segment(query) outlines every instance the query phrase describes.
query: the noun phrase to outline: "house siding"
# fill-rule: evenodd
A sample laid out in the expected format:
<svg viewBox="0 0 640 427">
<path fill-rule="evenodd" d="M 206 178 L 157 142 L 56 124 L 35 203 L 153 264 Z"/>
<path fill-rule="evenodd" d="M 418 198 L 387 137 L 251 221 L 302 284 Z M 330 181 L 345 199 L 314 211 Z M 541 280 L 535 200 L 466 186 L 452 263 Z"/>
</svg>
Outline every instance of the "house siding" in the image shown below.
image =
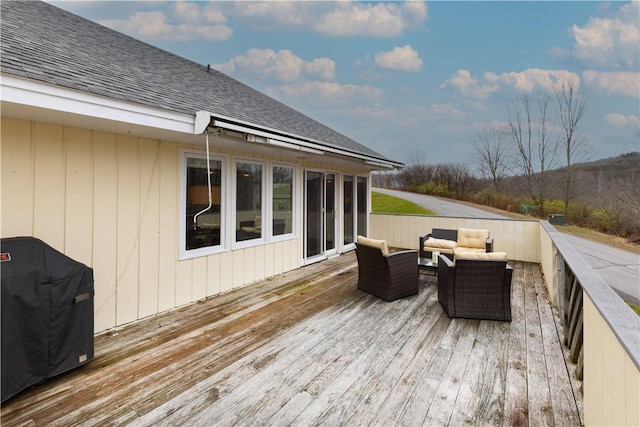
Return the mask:
<svg viewBox="0 0 640 427">
<path fill-rule="evenodd" d="M 94 269 L 95 287 L 95 332 L 99 332 L 169 310 L 300 267 L 302 263 L 302 232 L 303 168 L 323 166 L 299 164 L 297 171 L 297 220 L 295 238 L 178 261 L 179 232 L 180 160 L 182 148 L 202 148 L 165 141 L 147 139 L 3 117 L 1 122 L 2 196 L 1 237 L 33 236 Z M 226 154 L 248 156 L 247 152 Z"/>
</svg>

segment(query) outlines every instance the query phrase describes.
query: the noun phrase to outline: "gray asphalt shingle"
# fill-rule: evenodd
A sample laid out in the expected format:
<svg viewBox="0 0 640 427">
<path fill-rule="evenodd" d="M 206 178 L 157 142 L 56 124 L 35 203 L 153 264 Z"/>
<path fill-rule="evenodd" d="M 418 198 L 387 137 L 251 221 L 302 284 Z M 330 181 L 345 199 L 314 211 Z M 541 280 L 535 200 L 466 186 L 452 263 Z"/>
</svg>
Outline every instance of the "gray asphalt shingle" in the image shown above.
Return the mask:
<svg viewBox="0 0 640 427">
<path fill-rule="evenodd" d="M 389 160 L 365 146 L 256 90 L 214 69 L 208 71 L 206 65 L 199 64 L 117 32 L 41 1 L 1 1 L 1 50 L 0 57 L 2 73 L 19 76 L 148 106 L 188 114 L 202 110 L 259 126 L 318 141 L 326 145 L 384 160 Z"/>
</svg>

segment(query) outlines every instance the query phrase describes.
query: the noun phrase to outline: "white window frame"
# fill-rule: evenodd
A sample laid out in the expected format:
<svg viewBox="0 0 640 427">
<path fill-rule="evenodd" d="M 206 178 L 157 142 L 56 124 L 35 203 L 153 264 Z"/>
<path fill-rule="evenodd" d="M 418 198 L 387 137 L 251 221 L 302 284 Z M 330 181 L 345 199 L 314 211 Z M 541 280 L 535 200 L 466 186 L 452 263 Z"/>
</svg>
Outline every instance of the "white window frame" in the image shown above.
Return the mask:
<svg viewBox="0 0 640 427">
<path fill-rule="evenodd" d="M 355 197 L 354 204 L 354 213 L 355 217 L 354 230 L 356 236 L 359 234 L 358 209 L 360 207 L 357 200 L 358 198 L 358 178 L 364 178 L 366 181 L 365 189 L 366 201 L 364 216 L 365 223 L 363 236 L 368 237 L 369 231 L 369 218 L 371 210 L 371 193 L 370 189 L 371 181 L 370 175 L 358 174 L 354 174 L 354 193 Z"/>
<path fill-rule="evenodd" d="M 232 233 L 231 240 L 233 249 L 246 248 L 265 244 L 271 231 L 270 219 L 271 215 L 267 215 L 267 200 L 268 202 L 267 191 L 269 184 L 267 181 L 267 172 L 268 167 L 267 162 L 249 158 L 235 158 L 233 163 L 232 178 L 232 187 L 231 196 L 232 212 L 231 225 Z M 238 212 L 237 211 L 237 170 L 238 164 L 248 164 L 259 165 L 262 167 L 261 178 L 261 215 L 263 228 L 261 232 L 261 237 L 242 241 L 236 241 L 236 234 L 237 230 L 236 228 Z M 269 194 L 272 192 L 269 189 Z"/>
<path fill-rule="evenodd" d="M 356 189 L 357 178 L 358 174 L 344 173 L 342 175 L 340 193 L 341 197 L 340 204 L 340 213 L 343 219 L 340 223 L 341 234 L 341 238 L 343 245 L 343 251 L 351 250 L 355 249 L 357 233 Z M 349 243 L 344 243 L 345 221 L 347 219 L 347 215 L 345 212 L 345 206 L 344 201 L 345 195 L 344 188 L 344 184 L 347 180 L 347 176 L 351 178 L 352 187 L 351 198 L 352 211 L 349 216 L 351 220 L 352 230 L 352 237 L 353 241 Z"/>
<path fill-rule="evenodd" d="M 226 193 L 227 183 L 227 175 L 226 171 L 228 162 L 228 158 L 220 154 L 210 155 L 210 160 L 221 162 L 221 169 L 220 200 L 221 204 L 220 215 L 220 245 L 199 248 L 188 250 L 186 248 L 186 232 L 187 220 L 186 216 L 187 180 L 187 159 L 191 158 L 206 159 L 206 153 L 198 150 L 186 150 L 181 150 L 179 195 L 180 199 L 179 206 L 179 260 L 183 260 L 206 256 L 226 251 L 227 247 L 226 229 L 227 209 L 228 201 Z"/>
<path fill-rule="evenodd" d="M 296 165 L 280 162 L 272 162 L 269 167 L 270 173 L 268 178 L 269 192 L 268 202 L 269 222 L 269 231 L 268 238 L 274 242 L 288 240 L 295 237 L 297 228 L 297 214 L 298 210 L 297 205 L 297 175 L 298 171 Z M 272 230 L 274 209 L 273 204 L 273 175 L 275 167 L 282 168 L 288 168 L 292 169 L 292 191 L 291 232 L 280 235 L 274 235 Z"/>
</svg>

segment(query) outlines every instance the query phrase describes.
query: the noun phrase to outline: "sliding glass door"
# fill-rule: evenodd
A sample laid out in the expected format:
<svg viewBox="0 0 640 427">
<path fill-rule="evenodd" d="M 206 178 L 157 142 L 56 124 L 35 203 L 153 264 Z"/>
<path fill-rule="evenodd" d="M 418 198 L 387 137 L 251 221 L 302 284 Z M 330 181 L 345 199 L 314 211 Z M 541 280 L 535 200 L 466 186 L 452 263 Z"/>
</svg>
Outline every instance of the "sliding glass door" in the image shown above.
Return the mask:
<svg viewBox="0 0 640 427">
<path fill-rule="evenodd" d="M 336 202 L 336 174 L 316 171 L 305 171 L 305 231 L 304 254 L 305 260 L 310 261 L 323 258 L 336 252 L 337 219 Z"/>
<path fill-rule="evenodd" d="M 368 202 L 368 178 L 361 176 L 344 175 L 343 180 L 343 189 L 342 193 L 343 203 L 343 243 L 346 250 L 352 248 L 356 240 L 357 235 L 367 236 Z"/>
</svg>

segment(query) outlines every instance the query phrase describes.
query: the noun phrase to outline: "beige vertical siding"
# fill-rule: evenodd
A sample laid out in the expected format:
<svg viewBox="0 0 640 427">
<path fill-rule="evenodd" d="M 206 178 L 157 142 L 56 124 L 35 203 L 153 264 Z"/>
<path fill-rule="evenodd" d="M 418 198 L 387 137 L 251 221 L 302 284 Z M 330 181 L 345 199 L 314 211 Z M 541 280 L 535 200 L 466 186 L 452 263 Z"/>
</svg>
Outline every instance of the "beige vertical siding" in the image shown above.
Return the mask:
<svg viewBox="0 0 640 427">
<path fill-rule="evenodd" d="M 640 372 L 618 340 L 607 323 L 586 293 L 584 293 L 584 345 L 585 349 L 584 364 L 584 388 L 585 426 L 640 426 Z"/>
<path fill-rule="evenodd" d="M 2 184 L 2 237 L 33 236 L 41 239 L 55 248 L 94 269 L 95 287 L 95 331 L 99 332 L 168 310 L 297 268 L 301 265 L 302 248 L 300 239 L 293 239 L 216 254 L 211 256 L 178 261 L 180 147 L 175 143 L 79 129 L 49 124 L 2 118 L 1 136 Z M 298 235 L 303 230 L 298 220 Z"/>
<path fill-rule="evenodd" d="M 141 226 L 140 219 L 140 206 L 139 201 L 141 197 L 140 184 L 140 178 L 138 168 L 138 144 L 136 138 L 129 136 L 117 136 L 117 196 L 116 203 L 117 245 L 116 276 L 117 280 L 116 297 L 116 324 L 124 324 L 140 318 L 138 308 L 139 284 L 139 268 L 140 240 L 139 231 Z"/>
<path fill-rule="evenodd" d="M 91 264 L 94 269 L 94 276 L 96 291 L 94 302 L 95 319 L 94 319 L 96 331 L 101 331 L 117 324 L 116 320 L 117 250 L 117 148 L 115 135 L 95 132 L 92 136 L 93 158 L 100 161 L 92 161 L 93 169 L 93 188 L 91 192 L 93 201 L 93 223 L 92 230 L 94 243 Z"/>
<path fill-rule="evenodd" d="M 2 120 L 0 137 L 2 166 L 2 183 L 1 194 L 2 198 L 1 215 L 3 235 L 5 229 L 10 231 L 16 236 L 30 236 L 33 232 L 34 190 L 34 175 L 33 170 L 34 164 L 32 134 L 32 127 L 31 122 L 11 120 Z"/>
<path fill-rule="evenodd" d="M 33 132 L 34 154 L 35 159 L 34 168 L 34 209 L 32 213 L 33 221 L 33 234 L 57 248 L 64 248 L 65 240 L 65 201 L 66 197 L 65 190 L 65 154 L 62 127 L 46 124 L 35 124 Z"/>
<path fill-rule="evenodd" d="M 73 129 L 64 129 L 64 140 L 66 145 L 65 154 L 65 198 L 64 202 L 65 210 L 64 241 L 67 254 L 77 260 L 86 264 L 91 262 L 93 247 L 93 235 L 91 231 L 93 227 L 93 202 L 92 197 L 86 197 L 87 194 L 92 194 L 93 181 L 92 176 L 92 159 L 91 144 L 86 143 L 91 136 L 89 131 Z"/>
<path fill-rule="evenodd" d="M 158 249 L 158 311 L 163 312 L 176 306 L 176 286 L 178 250 L 178 214 L 179 182 L 177 178 L 180 174 L 178 162 L 178 148 L 173 144 L 162 143 L 159 148 L 160 152 L 159 165 L 160 169 L 159 178 L 160 182 L 159 213 L 159 229 L 163 235 L 163 240 Z M 209 280 L 213 280 L 216 276 L 212 276 Z"/>
</svg>

